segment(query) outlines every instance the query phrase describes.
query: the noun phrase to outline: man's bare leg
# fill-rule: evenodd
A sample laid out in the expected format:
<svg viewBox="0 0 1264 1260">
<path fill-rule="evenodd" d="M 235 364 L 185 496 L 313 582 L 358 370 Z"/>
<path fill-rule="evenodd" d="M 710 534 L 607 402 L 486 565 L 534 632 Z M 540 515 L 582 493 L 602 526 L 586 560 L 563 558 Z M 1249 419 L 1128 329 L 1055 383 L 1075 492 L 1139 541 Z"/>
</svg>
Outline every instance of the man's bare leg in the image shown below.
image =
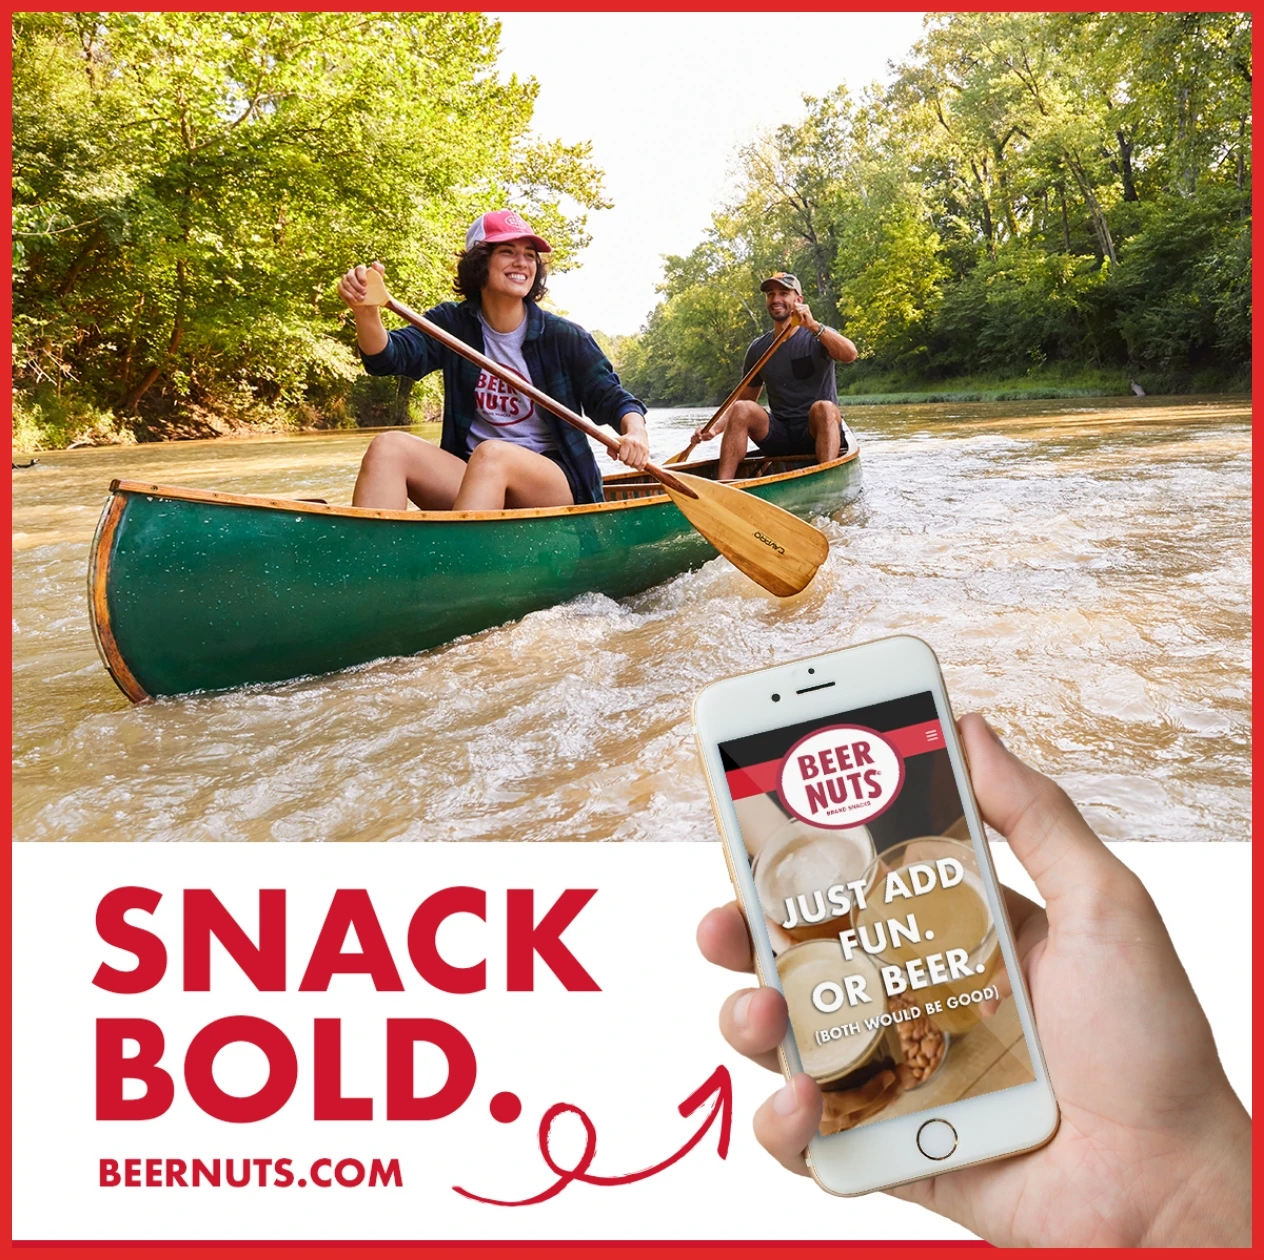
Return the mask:
<svg viewBox="0 0 1264 1260">
<path fill-rule="evenodd" d="M 809 414 L 809 433 L 814 441 L 817 463 L 826 463 L 838 458 L 840 446 L 840 430 L 841 418 L 839 409 L 836 404 L 823 400 L 819 400 L 812 404 Z"/>
<path fill-rule="evenodd" d="M 726 416 L 716 477 L 720 480 L 731 480 L 735 477 L 739 464 L 746 454 L 748 437 L 759 443 L 768 435 L 769 421 L 767 412 L 756 403 L 746 400 L 739 400 L 730 407 Z"/>
<path fill-rule="evenodd" d="M 471 454 L 460 489 L 452 506 L 454 510 L 499 510 L 505 508 L 549 507 L 570 505 L 574 502 L 568 479 L 562 469 L 550 459 L 517 444 L 496 440 L 480 442 Z"/>
<path fill-rule="evenodd" d="M 362 460 L 353 495 L 353 506 L 404 511 L 410 499 L 422 509 L 445 510 L 452 508 L 466 471 L 466 463 L 459 458 L 412 434 L 394 431 L 377 435 L 370 444 Z"/>
</svg>

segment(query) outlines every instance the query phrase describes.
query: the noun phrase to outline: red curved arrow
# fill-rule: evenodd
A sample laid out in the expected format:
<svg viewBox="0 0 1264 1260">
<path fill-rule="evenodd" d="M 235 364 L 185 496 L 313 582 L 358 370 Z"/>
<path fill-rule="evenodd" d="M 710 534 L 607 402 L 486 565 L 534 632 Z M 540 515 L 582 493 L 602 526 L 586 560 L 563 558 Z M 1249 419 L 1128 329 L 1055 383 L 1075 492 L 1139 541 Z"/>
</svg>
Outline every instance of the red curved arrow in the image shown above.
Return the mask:
<svg viewBox="0 0 1264 1260">
<path fill-rule="evenodd" d="M 703 1138 L 719 1117 L 721 1123 L 716 1152 L 722 1160 L 727 1157 L 731 1133 L 732 1111 L 732 1088 L 730 1074 L 724 1065 L 719 1065 L 703 1084 L 678 1106 L 681 1116 L 690 1116 L 714 1094 L 715 1100 L 702 1124 L 678 1150 L 658 1163 L 637 1172 L 616 1176 L 603 1176 L 591 1173 L 589 1169 L 596 1153 L 596 1130 L 591 1120 L 581 1108 L 568 1103 L 556 1103 L 546 1111 L 539 1126 L 538 1137 L 542 1157 L 549 1168 L 559 1178 L 554 1184 L 538 1194 L 523 1200 L 511 1201 L 480 1196 L 458 1186 L 453 1188 L 457 1193 L 476 1201 L 498 1206 L 529 1206 L 553 1198 L 573 1181 L 600 1186 L 623 1185 L 646 1179 L 666 1169 L 687 1155 Z M 553 1122 L 565 1112 L 576 1115 L 585 1129 L 585 1147 L 574 1168 L 567 1169 L 558 1164 L 551 1155 L 549 1140 Z"/>
</svg>

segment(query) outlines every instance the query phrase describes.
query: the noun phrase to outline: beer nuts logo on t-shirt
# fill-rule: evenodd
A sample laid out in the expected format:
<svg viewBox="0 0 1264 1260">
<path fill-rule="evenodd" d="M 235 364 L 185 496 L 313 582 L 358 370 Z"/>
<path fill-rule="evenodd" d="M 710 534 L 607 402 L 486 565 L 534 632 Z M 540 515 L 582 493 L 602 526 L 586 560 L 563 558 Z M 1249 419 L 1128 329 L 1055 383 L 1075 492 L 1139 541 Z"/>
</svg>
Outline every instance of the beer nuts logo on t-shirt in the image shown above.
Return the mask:
<svg viewBox="0 0 1264 1260">
<path fill-rule="evenodd" d="M 861 726 L 832 726 L 812 732 L 793 746 L 781 765 L 778 784 L 780 800 L 793 815 L 817 827 L 842 829 L 861 825 L 881 815 L 894 802 L 903 784 L 905 771 L 902 755 L 878 732 Z"/>
</svg>

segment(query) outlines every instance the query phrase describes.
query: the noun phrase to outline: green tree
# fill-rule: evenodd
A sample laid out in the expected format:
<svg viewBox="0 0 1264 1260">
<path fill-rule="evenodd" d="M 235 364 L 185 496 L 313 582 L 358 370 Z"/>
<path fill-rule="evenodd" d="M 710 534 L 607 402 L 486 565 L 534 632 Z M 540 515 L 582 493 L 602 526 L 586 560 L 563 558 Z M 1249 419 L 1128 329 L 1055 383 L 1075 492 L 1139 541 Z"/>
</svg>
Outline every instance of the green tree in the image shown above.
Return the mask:
<svg viewBox="0 0 1264 1260">
<path fill-rule="evenodd" d="M 483 15 L 466 13 L 78 13 L 17 15 L 14 28 L 15 385 L 34 399 L 53 391 L 153 423 L 180 412 L 339 414 L 361 375 L 333 280 L 350 263 L 377 256 L 388 263 L 395 288 L 420 306 L 449 296 L 455 244 L 475 214 L 505 200 L 523 207 L 556 244 L 555 262 L 565 268 L 585 242 L 584 210 L 606 204 L 587 146 L 535 139 L 528 131 L 537 85 L 495 74 L 499 27 Z"/>
<path fill-rule="evenodd" d="M 1011 375 L 1055 366 L 1119 368 L 1166 388 L 1244 378 L 1250 358 L 1251 18 L 1235 13 L 963 13 L 928 17 L 925 35 L 895 69 L 889 86 L 804 99 L 804 114 L 740 150 L 736 187 L 699 246 L 684 259 L 669 259 L 661 303 L 621 356 L 645 377 L 650 399 L 675 402 L 688 381 L 714 398 L 737 375 L 744 346 L 740 310 L 758 311 L 757 279 L 782 266 L 801 275 L 815 314 L 840 323 L 862 353 L 856 374 L 892 372 L 923 380 L 981 372 Z"/>
</svg>

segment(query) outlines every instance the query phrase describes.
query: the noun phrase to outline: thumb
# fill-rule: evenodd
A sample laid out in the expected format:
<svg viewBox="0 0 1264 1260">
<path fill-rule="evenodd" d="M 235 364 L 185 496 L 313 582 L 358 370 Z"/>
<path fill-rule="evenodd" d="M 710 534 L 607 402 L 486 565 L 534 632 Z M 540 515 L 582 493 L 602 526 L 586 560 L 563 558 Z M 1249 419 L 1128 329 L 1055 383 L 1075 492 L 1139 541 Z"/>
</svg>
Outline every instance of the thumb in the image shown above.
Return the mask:
<svg viewBox="0 0 1264 1260">
<path fill-rule="evenodd" d="M 383 263 L 379 261 L 375 261 L 372 265 L 374 269 L 384 276 L 385 273 L 385 267 Z"/>
<path fill-rule="evenodd" d="M 1058 785 L 1011 754 L 979 714 L 965 714 L 958 724 L 969 762 L 972 785 L 983 819 L 1006 839 L 1049 906 L 1086 888 L 1100 887 L 1105 880 L 1119 874 L 1123 866 L 1094 833 L 1065 792 Z"/>
</svg>

